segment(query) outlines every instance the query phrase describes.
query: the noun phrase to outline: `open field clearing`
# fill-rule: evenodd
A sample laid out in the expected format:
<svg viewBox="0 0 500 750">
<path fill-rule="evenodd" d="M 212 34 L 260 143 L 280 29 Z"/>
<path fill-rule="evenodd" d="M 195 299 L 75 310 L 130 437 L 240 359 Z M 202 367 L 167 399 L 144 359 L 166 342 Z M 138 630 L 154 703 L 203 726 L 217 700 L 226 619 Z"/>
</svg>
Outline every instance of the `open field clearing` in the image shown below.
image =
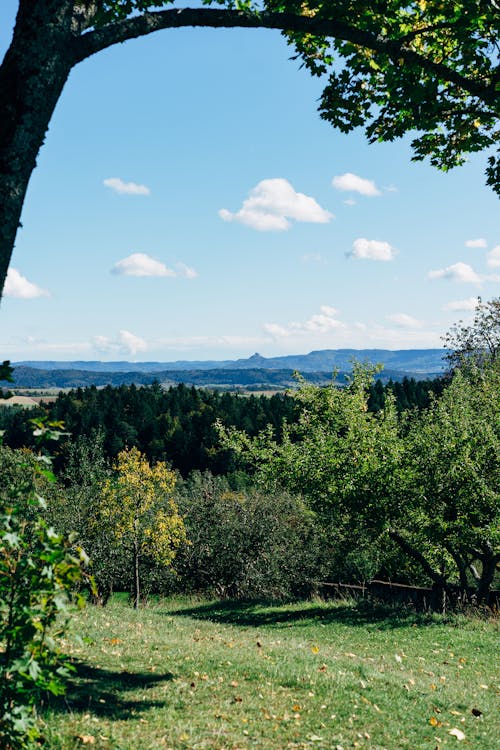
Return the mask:
<svg viewBox="0 0 500 750">
<path fill-rule="evenodd" d="M 64 648 L 75 660 L 77 674 L 66 697 L 43 711 L 44 736 L 51 750 L 69 750 L 80 747 L 153 750 L 157 748 L 237 750 L 283 748 L 363 748 L 374 750 L 408 748 L 412 750 L 459 747 L 489 750 L 498 747 L 500 686 L 497 665 L 498 621 L 391 613 L 345 603 L 302 603 L 280 606 L 173 600 L 158 602 L 136 612 L 116 598 L 106 609 L 89 608 L 75 616 Z"/>
</svg>

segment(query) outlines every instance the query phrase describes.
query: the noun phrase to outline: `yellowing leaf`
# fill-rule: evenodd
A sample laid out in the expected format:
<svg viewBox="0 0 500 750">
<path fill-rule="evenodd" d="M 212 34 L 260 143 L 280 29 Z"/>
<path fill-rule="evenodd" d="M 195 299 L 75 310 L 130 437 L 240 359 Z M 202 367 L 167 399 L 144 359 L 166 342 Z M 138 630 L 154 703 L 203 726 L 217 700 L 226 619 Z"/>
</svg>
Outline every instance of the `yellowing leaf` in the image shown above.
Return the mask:
<svg viewBox="0 0 500 750">
<path fill-rule="evenodd" d="M 320 649 L 318 646 L 313 646 L 311 647 L 311 651 L 314 655 L 315 654 L 319 653 Z"/>
</svg>

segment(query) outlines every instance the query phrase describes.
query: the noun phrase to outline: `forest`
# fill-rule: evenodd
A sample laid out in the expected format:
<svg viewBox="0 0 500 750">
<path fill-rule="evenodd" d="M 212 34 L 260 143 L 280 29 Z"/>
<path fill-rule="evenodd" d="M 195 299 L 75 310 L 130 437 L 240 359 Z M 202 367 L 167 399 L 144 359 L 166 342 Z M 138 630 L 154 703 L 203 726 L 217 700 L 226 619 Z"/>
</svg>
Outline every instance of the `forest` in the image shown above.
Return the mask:
<svg viewBox="0 0 500 750">
<path fill-rule="evenodd" d="M 243 395 L 187 386 L 182 384 L 165 389 L 156 382 L 149 386 L 129 385 L 79 388 L 67 393 L 61 392 L 55 402 L 43 405 L 34 412 L 15 407 L 0 409 L 0 429 L 4 431 L 4 444 L 14 448 L 33 448 L 35 444 L 32 428 L 32 418 L 63 422 L 68 435 L 58 445 L 53 459 L 57 472 L 65 466 L 70 445 L 81 437 L 91 438 L 98 433 L 102 435 L 102 445 L 105 457 L 111 461 L 125 448 L 137 447 L 151 462 L 163 461 L 186 477 L 193 470 L 208 470 L 214 474 L 230 475 L 234 469 L 234 457 L 220 443 L 216 425 L 217 421 L 244 431 L 253 436 L 269 425 L 279 431 L 284 422 L 293 423 L 300 412 L 293 391 L 271 395 Z M 439 394 L 444 387 L 445 379 L 417 380 L 405 377 L 401 382 L 391 380 L 384 385 L 379 379 L 368 385 L 368 410 L 375 412 L 383 408 L 387 394 L 393 394 L 398 412 L 428 407 L 431 393 Z"/>
</svg>

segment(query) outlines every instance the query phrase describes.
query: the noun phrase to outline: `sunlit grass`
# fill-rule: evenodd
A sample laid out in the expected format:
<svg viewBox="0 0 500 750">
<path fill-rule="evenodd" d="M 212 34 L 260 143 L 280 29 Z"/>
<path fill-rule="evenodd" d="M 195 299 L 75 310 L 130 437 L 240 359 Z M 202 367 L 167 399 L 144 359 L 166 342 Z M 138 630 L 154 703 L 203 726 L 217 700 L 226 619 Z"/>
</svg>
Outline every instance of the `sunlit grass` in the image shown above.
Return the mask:
<svg viewBox="0 0 500 750">
<path fill-rule="evenodd" d="M 65 646 L 75 660 L 78 675 L 65 700 L 43 712 L 47 747 L 64 750 L 82 747 L 131 749 L 173 748 L 178 749 L 314 748 L 423 749 L 459 746 L 490 750 L 496 746 L 500 727 L 497 718 L 499 687 L 496 659 L 498 628 L 494 621 L 459 618 L 445 621 L 441 618 L 392 614 L 347 604 L 312 603 L 271 606 L 168 600 L 135 612 L 123 602 L 114 601 L 105 609 L 88 608 L 76 616 Z"/>
</svg>

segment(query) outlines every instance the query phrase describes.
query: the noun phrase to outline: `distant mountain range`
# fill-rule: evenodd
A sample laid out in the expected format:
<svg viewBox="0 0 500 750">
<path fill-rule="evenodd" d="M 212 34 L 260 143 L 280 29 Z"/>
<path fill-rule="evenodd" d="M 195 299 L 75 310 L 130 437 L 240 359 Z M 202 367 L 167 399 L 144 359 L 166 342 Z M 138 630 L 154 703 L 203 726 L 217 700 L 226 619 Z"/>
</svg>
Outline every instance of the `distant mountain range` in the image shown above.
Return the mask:
<svg viewBox="0 0 500 750">
<path fill-rule="evenodd" d="M 441 349 L 390 350 L 378 349 L 340 349 L 315 351 L 302 355 L 290 355 L 267 358 L 257 353 L 245 359 L 214 361 L 136 362 L 119 361 L 115 362 L 91 361 L 23 361 L 14 363 L 15 367 L 21 366 L 45 370 L 75 370 L 98 372 L 144 372 L 209 370 L 224 369 L 235 370 L 239 369 L 296 370 L 303 372 L 331 372 L 335 369 L 350 370 L 354 359 L 361 362 L 380 363 L 391 369 L 406 372 L 419 373 L 425 375 L 442 372 L 445 366 L 444 358 L 445 350 Z"/>
<path fill-rule="evenodd" d="M 220 387 L 269 388 L 287 387 L 293 383 L 293 372 L 298 371 L 314 382 L 324 382 L 330 379 L 333 371 L 337 370 L 340 378 L 352 369 L 353 361 L 383 364 L 384 369 L 380 376 L 384 380 L 401 380 L 404 376 L 419 379 L 433 378 L 441 374 L 445 368 L 444 349 L 401 350 L 363 349 L 316 350 L 304 355 L 291 355 L 267 358 L 257 353 L 245 359 L 218 361 L 203 361 L 145 362 L 134 363 L 123 361 L 112 362 L 92 361 L 25 361 L 13 363 L 15 381 L 14 388 L 68 388 L 92 385 L 147 384 L 157 380 L 165 384 L 173 384 L 183 382 L 188 384 Z"/>
</svg>

